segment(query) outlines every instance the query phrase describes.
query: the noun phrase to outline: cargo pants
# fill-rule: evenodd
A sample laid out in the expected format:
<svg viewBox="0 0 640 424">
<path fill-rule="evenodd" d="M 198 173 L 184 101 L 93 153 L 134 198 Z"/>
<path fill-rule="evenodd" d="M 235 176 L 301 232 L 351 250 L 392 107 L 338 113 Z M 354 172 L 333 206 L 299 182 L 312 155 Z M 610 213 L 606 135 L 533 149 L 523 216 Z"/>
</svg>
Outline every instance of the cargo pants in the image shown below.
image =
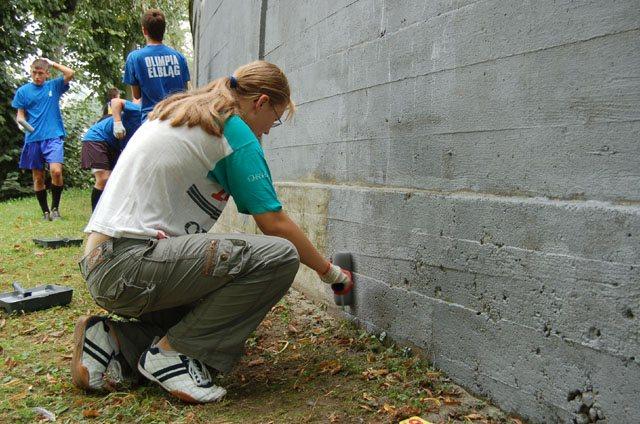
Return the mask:
<svg viewBox="0 0 640 424">
<path fill-rule="evenodd" d="M 78 263 L 91 295 L 99 306 L 115 314 L 134 319 L 109 321 L 120 344 L 121 353 L 132 370 L 136 370 L 139 357 L 151 344 L 154 338 L 166 335 L 172 347 L 179 352 L 199 360 L 221 372 L 229 371 L 242 354 L 245 341 L 269 311 L 287 292 L 299 267 L 299 256 L 294 246 L 289 241 L 277 237 L 239 234 L 221 235 L 208 233 L 181 236 L 158 240 L 115 238 L 106 241 L 96 247 Z"/>
</svg>

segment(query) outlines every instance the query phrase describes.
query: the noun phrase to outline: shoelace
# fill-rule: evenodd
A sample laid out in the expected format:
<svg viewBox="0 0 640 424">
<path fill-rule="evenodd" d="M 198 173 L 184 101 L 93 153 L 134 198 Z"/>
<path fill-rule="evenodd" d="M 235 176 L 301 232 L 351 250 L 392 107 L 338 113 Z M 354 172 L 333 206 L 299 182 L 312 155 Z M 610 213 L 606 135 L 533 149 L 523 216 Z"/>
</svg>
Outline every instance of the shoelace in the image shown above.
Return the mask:
<svg viewBox="0 0 640 424">
<path fill-rule="evenodd" d="M 211 375 L 205 365 L 200 361 L 196 359 L 186 357 L 182 360 L 187 360 L 188 362 L 187 366 L 189 374 L 191 375 L 192 379 L 196 382 L 197 386 L 204 386 L 210 384 L 212 381 Z"/>
<path fill-rule="evenodd" d="M 103 376 L 103 379 L 112 383 L 121 383 L 123 374 L 122 368 L 120 363 L 115 357 L 113 353 Z"/>
</svg>

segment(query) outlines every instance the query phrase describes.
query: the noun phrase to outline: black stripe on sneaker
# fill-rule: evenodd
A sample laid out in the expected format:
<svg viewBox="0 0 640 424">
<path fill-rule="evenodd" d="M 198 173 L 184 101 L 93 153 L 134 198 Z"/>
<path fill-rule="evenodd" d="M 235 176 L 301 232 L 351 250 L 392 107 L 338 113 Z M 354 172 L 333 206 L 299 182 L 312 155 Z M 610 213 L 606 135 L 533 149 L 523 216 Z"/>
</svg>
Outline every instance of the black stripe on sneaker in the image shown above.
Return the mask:
<svg viewBox="0 0 640 424">
<path fill-rule="evenodd" d="M 184 363 L 179 363 L 164 368 L 152 373 L 153 377 L 159 377 L 164 374 L 170 372 L 174 371 L 181 368 L 185 368 L 186 370 L 186 367 Z"/>
<path fill-rule="evenodd" d="M 211 381 L 207 382 L 209 383 L 203 384 L 199 384 L 198 387 L 205 388 L 209 388 L 214 386 L 213 382 Z"/>
<path fill-rule="evenodd" d="M 99 346 L 90 340 L 86 338 L 85 337 L 85 341 L 84 348 L 87 348 L 87 345 L 93 350 L 97 353 L 101 354 L 106 360 L 110 359 L 111 355 L 104 350 Z"/>
<path fill-rule="evenodd" d="M 172 373 L 166 375 L 162 377 L 157 377 L 158 379 L 158 381 L 163 382 L 169 379 L 180 375 L 187 374 L 188 374 L 188 372 L 186 368 L 181 369 L 183 370 L 178 370 Z"/>
<path fill-rule="evenodd" d="M 109 366 L 108 365 L 109 360 L 105 360 L 102 358 L 97 354 L 90 349 L 86 345 L 83 347 L 83 351 L 93 358 L 105 367 Z"/>
</svg>

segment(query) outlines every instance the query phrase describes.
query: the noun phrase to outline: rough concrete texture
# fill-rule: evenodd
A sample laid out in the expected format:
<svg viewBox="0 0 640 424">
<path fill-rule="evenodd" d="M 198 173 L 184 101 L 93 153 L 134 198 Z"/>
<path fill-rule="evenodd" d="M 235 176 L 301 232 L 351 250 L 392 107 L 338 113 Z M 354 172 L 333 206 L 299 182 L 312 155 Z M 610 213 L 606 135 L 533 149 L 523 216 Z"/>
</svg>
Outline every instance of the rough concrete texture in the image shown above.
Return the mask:
<svg viewBox="0 0 640 424">
<path fill-rule="evenodd" d="M 393 339 L 419 346 L 457 382 L 534 422 L 640 423 L 640 209 L 640 5 L 637 0 L 576 1 L 400 0 L 250 0 L 235 2 L 195 1 L 198 82 L 202 84 L 256 57 L 262 46 L 266 59 L 281 65 L 288 75 L 300 111 L 289 123 L 273 131 L 263 142 L 283 204 L 325 253 L 352 251 L 357 274 L 356 306 L 347 311 L 370 331 L 386 331 Z M 299 276 L 298 287 L 317 300 L 332 303 L 329 291 L 307 270 Z M 252 221 L 228 208 L 217 229 L 255 231 Z"/>
</svg>

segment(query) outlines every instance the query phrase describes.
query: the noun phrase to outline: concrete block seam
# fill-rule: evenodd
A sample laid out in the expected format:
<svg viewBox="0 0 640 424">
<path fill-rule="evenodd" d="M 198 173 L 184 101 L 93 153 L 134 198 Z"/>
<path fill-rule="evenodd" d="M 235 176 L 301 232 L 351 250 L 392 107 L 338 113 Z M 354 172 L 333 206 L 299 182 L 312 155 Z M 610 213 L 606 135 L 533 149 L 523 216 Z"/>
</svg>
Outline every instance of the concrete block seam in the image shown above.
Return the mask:
<svg viewBox="0 0 640 424">
<path fill-rule="evenodd" d="M 382 186 L 361 185 L 351 182 L 347 184 L 336 184 L 312 182 L 288 181 L 275 181 L 274 186 L 315 189 L 368 192 L 373 192 L 402 195 L 408 194 L 450 199 L 467 200 L 495 201 L 510 204 L 524 204 L 536 206 L 548 206 L 560 208 L 573 209 L 580 207 L 616 212 L 640 216 L 640 204 L 615 204 L 607 201 L 591 200 L 562 200 L 539 196 L 531 197 L 512 196 L 470 191 L 445 191 L 409 188 Z"/>
<path fill-rule="evenodd" d="M 414 74 L 391 80 L 391 79 L 383 82 L 371 85 L 365 87 L 357 88 L 301 102 L 296 105 L 300 106 L 318 101 L 367 90 L 373 88 L 415 79 L 424 77 L 437 75 L 446 72 L 457 70 L 461 70 L 482 64 L 497 63 L 503 60 L 519 56 L 523 56 L 550 50 L 552 50 L 599 39 L 638 31 L 640 27 L 629 29 L 596 36 L 584 40 L 574 41 L 569 43 L 521 52 L 506 55 L 494 58 L 490 58 L 475 62 L 453 67 L 446 67 L 433 71 Z M 306 67 L 314 66 L 318 63 L 316 62 L 304 66 L 299 69 L 303 69 Z M 335 54 L 343 53 L 341 52 Z"/>
</svg>

